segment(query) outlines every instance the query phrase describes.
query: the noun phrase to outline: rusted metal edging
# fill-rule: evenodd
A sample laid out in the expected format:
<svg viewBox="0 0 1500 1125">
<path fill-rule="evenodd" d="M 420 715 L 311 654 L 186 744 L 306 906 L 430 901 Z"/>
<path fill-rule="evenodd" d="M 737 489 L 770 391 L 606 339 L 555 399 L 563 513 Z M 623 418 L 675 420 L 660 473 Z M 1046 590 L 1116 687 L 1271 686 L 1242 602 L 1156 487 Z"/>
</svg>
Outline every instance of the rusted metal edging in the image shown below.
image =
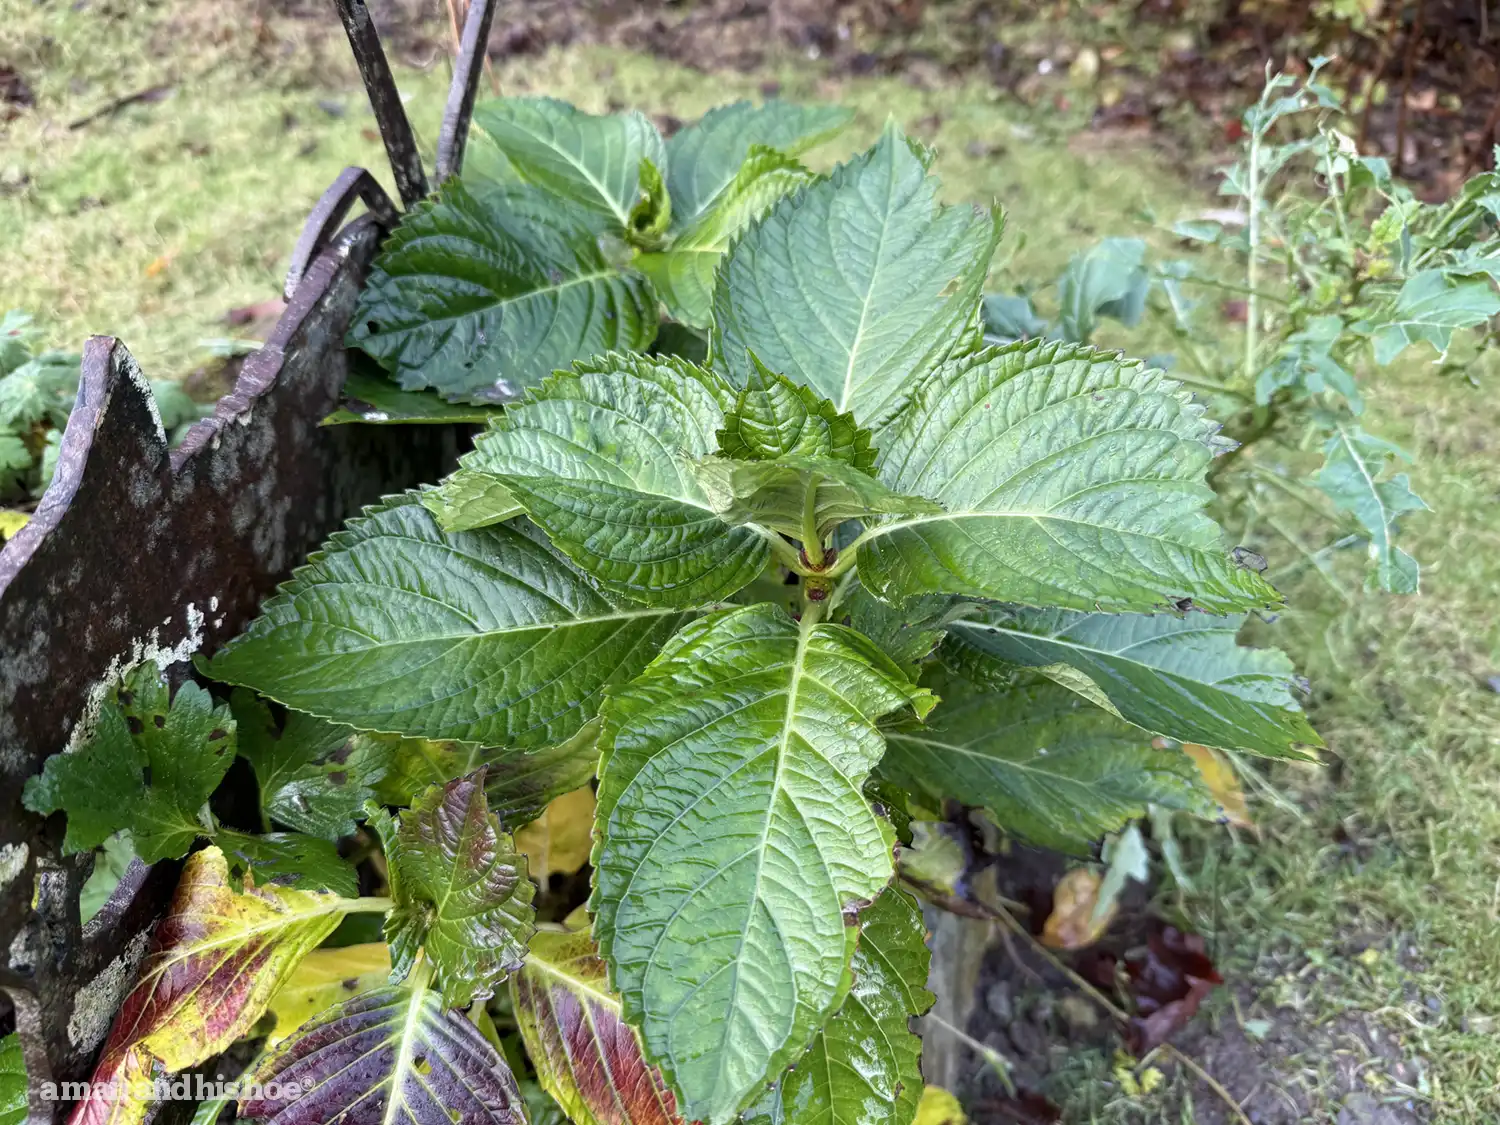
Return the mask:
<svg viewBox="0 0 1500 1125">
<path fill-rule="evenodd" d="M 405 207 L 409 209 L 428 194 L 428 184 L 412 129 L 374 25 L 364 0 L 336 0 L 336 6 L 344 27 L 382 137 L 398 191 Z"/>
</svg>

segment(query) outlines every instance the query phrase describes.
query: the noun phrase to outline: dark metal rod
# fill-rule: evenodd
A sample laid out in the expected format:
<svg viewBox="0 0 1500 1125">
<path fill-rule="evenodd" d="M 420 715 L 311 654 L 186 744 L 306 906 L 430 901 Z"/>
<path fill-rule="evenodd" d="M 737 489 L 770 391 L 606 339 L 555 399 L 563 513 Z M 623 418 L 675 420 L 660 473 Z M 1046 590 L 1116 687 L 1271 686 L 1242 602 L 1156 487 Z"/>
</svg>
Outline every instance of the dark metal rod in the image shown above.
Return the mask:
<svg viewBox="0 0 1500 1125">
<path fill-rule="evenodd" d="M 377 33 L 364 0 L 336 0 L 336 4 L 383 139 L 396 184 L 404 205 L 409 209 L 428 194 L 428 185 L 414 136 Z"/>
<path fill-rule="evenodd" d="M 461 171 L 472 113 L 485 60 L 489 35 L 497 0 L 469 0 L 458 57 L 456 61 L 438 140 L 435 177 L 438 184 Z"/>
</svg>

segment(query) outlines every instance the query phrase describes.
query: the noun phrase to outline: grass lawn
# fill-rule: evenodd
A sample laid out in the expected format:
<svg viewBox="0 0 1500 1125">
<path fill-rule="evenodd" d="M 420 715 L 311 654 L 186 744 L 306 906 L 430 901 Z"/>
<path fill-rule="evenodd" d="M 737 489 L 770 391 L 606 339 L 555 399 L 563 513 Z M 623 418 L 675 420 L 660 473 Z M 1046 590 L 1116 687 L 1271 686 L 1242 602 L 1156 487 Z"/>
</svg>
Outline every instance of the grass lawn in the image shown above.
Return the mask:
<svg viewBox="0 0 1500 1125">
<path fill-rule="evenodd" d="M 1369 380 L 1371 426 L 1414 453 L 1413 486 L 1434 511 L 1411 518 L 1407 547 L 1424 565 L 1422 595 L 1400 600 L 1361 595 L 1352 558 L 1344 594 L 1305 574 L 1287 586 L 1292 607 L 1270 630 L 1314 685 L 1313 721 L 1329 743 L 1332 768 L 1259 771 L 1258 837 L 1207 826 L 1184 841 L 1194 886 L 1170 892 L 1232 978 L 1200 1020 L 1243 1046 L 1242 1061 L 1321 1123 L 1354 1104 L 1357 1123 L 1424 1119 L 1468 1125 L 1500 1119 L 1500 697 L 1490 679 L 1500 673 L 1500 435 L 1491 393 L 1437 375 L 1420 359 Z M 94 3 L 83 7 L 0 0 L 0 57 L 31 83 L 37 106 L 0 128 L 0 303 L 34 313 L 52 346 L 77 347 L 89 332 L 121 335 L 153 377 L 182 377 L 203 359 L 202 339 L 227 335 L 226 311 L 275 297 L 303 216 L 344 165 L 362 163 L 390 184 L 374 125 L 336 25 L 247 18 L 239 5 Z M 713 104 L 779 86 L 780 97 L 838 99 L 859 111 L 846 144 L 817 154 L 825 162 L 874 137 L 888 113 L 941 152 L 937 166 L 950 199 L 999 200 L 1009 211 L 1009 230 L 992 281 L 998 286 L 1054 276 L 1070 254 L 1106 233 L 1165 238 L 1155 225 L 1215 203 L 1203 182 L 1189 182 L 1142 140 L 1058 139 L 1028 111 L 981 84 L 918 89 L 899 79 L 820 78 L 809 65 L 752 75 L 706 74 L 605 48 L 564 51 L 497 67 L 505 92 L 547 92 L 597 110 L 616 103 L 691 119 Z M 1149 1095 L 1126 1096 L 1105 1055 L 1086 1056 L 1068 1102 L 1071 1120 L 1114 1122 L 1220 1121 L 1228 1118 L 1175 1079 Z M 397 76 L 421 140 L 431 149 L 449 74 L 441 57 L 425 70 L 401 66 Z M 68 125 L 115 98 L 159 85 L 171 91 L 72 130 Z M 1206 1067 L 1236 1065 L 1210 1045 L 1199 1057 Z M 1416 1117 L 1369 1116 L 1385 1102 Z"/>
</svg>

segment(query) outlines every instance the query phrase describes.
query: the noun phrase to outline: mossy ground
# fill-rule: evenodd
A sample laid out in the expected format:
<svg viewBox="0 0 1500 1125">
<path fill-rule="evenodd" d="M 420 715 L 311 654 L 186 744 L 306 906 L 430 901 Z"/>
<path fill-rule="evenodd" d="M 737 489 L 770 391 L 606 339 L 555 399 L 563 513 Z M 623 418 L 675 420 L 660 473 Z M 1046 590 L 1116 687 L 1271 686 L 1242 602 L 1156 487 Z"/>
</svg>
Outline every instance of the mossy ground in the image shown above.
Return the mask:
<svg viewBox="0 0 1500 1125">
<path fill-rule="evenodd" d="M 1348 597 L 1307 575 L 1290 585 L 1291 605 L 1273 630 L 1314 684 L 1313 716 L 1337 764 L 1330 770 L 1266 770 L 1258 837 L 1205 828 L 1186 841 L 1195 889 L 1172 892 L 1234 981 L 1203 1016 L 1206 1031 L 1250 1025 L 1264 1034 L 1248 1048 L 1311 1121 L 1334 1122 L 1351 1089 L 1435 1120 L 1470 1125 L 1500 1119 L 1500 701 L 1490 681 L 1500 670 L 1500 442 L 1491 392 L 1437 376 L 1420 360 L 1370 379 L 1371 425 L 1413 452 L 1412 482 L 1434 511 L 1410 519 L 1409 549 L 1425 564 L 1421 597 L 1396 600 L 1360 594 L 1357 559 L 1341 569 Z M 0 0 L 0 57 L 30 81 L 38 104 L 0 130 L 0 305 L 34 312 L 52 345 L 76 347 L 89 332 L 121 335 L 154 377 L 184 376 L 202 359 L 201 339 L 227 335 L 226 310 L 275 297 L 302 218 L 342 167 L 362 163 L 390 182 L 370 115 L 335 24 L 249 17 L 240 5 L 94 3 L 84 6 Z M 888 115 L 937 148 L 946 194 L 953 200 L 997 200 L 1009 210 L 1009 233 L 993 281 L 1002 286 L 1054 277 L 1069 255 L 1104 234 L 1141 234 L 1163 242 L 1162 224 L 1215 203 L 1208 184 L 1189 180 L 1143 139 L 1104 143 L 1094 134 L 1067 139 L 987 85 L 825 77 L 806 64 L 751 75 L 702 73 L 618 50 L 591 47 L 506 63 L 494 75 L 506 92 L 544 91 L 597 110 L 617 103 L 690 120 L 710 105 L 778 86 L 781 97 L 838 99 L 859 111 L 845 149 L 873 137 Z M 1079 1053 L 1069 1106 L 1072 1119 L 1117 1122 L 1225 1120 L 1199 1096 L 1185 1103 L 1175 1081 L 1147 1096 L 1126 1097 L 1106 1054 Z M 397 68 L 420 139 L 431 149 L 449 73 L 441 56 L 426 69 Z M 134 105 L 75 130 L 67 125 L 115 97 L 160 84 L 172 86 L 167 99 Z"/>
</svg>

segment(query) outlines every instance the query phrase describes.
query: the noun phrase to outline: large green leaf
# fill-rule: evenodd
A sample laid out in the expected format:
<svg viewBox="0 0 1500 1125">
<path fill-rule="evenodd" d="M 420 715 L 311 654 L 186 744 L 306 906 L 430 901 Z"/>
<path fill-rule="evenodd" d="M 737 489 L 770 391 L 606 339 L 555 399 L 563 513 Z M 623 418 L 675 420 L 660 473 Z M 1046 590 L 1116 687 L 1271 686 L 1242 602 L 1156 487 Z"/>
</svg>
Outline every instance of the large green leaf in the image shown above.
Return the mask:
<svg viewBox="0 0 1500 1125">
<path fill-rule="evenodd" d="M 218 680 L 249 686 L 287 706 L 366 730 L 531 749 L 568 739 L 592 717 L 606 685 L 627 680 L 643 667 L 682 620 L 671 610 L 621 604 L 601 595 L 565 562 L 513 524 L 447 535 L 411 493 L 372 508 L 332 537 L 267 605 L 248 629 L 217 654 L 204 670 Z"/>
<path fill-rule="evenodd" d="M 1036 669 L 1134 724 L 1176 740 L 1273 756 L 1307 756 L 1304 747 L 1322 744 L 1290 693 L 1295 674 L 1291 661 L 1281 651 L 1240 647 L 1235 641 L 1244 617 L 1216 617 L 1204 614 L 1118 615 L 994 606 L 978 614 L 948 624 L 943 659 L 982 677 L 987 665 L 996 667 L 1006 679 L 1017 665 Z"/>
<path fill-rule="evenodd" d="M 908 394 L 918 379 L 952 351 L 963 328 L 974 318 L 983 281 L 1003 226 L 1000 214 L 966 207 L 944 208 L 937 203 L 937 180 L 928 176 L 924 158 L 905 137 L 890 128 L 875 147 L 779 205 L 737 240 L 721 265 L 715 293 L 713 353 L 742 385 L 752 372 L 749 348 L 770 368 L 808 386 L 867 423 L 875 424 Z"/>
<path fill-rule="evenodd" d="M 934 668 L 923 679 L 944 701 L 927 727 L 908 725 L 887 731 L 888 751 L 879 768 L 881 776 L 937 803 L 947 798 L 987 809 L 999 826 L 1038 845 L 1081 854 L 1098 837 L 1145 813 L 1150 803 L 1214 817 L 1218 808 L 1200 785 L 1194 763 L 1180 750 L 1153 748 L 1151 736 L 1092 705 L 1069 690 L 1045 679 L 1020 677 L 1009 689 L 980 685 Z"/>
<path fill-rule="evenodd" d="M 508 1067 L 480 1031 L 462 1014 L 445 1009 L 438 993 L 421 988 L 392 987 L 365 993 L 329 1009 L 299 1029 L 295 1037 L 282 1043 L 253 1076 L 250 1095 L 239 1102 L 239 1119 L 281 1125 L 339 1121 L 369 1125 L 524 1125 L 526 1119 L 520 1091 Z"/>
<path fill-rule="evenodd" d="M 836 609 L 846 615 L 851 626 L 871 639 L 888 655 L 904 667 L 912 670 L 927 657 L 944 637 L 944 623 L 959 615 L 966 603 L 945 595 L 927 595 L 909 599 L 900 606 L 891 606 L 872 595 L 860 585 L 856 575 Z"/>
<path fill-rule="evenodd" d="M 1419 588 L 1420 567 L 1416 559 L 1393 543 L 1400 517 L 1409 512 L 1427 510 L 1427 506 L 1411 489 L 1408 475 L 1401 472 L 1385 480 L 1380 479 L 1392 457 L 1406 456 L 1399 448 L 1350 424 L 1339 423 L 1325 445 L 1325 462 L 1314 478 L 1316 484 L 1340 508 L 1353 513 L 1368 535 L 1373 585 L 1391 593 L 1414 594 Z"/>
<path fill-rule="evenodd" d="M 508 185 L 477 199 L 456 177 L 445 182 L 437 196 L 416 206 L 387 240 L 361 296 L 347 339 L 377 359 L 407 390 L 433 388 L 448 398 L 485 402 L 506 402 L 573 360 L 615 348 L 638 349 L 650 344 L 656 329 L 656 300 L 644 278 L 617 268 L 606 259 L 592 230 L 529 187 Z"/>
<path fill-rule="evenodd" d="M 805 618 L 800 626 L 776 607 L 761 605 L 711 615 L 688 625 L 637 680 L 611 694 L 603 715 L 605 749 L 596 820 L 594 929 L 627 1015 L 677 1094 L 684 1119 L 724 1125 L 808 1045 L 849 988 L 848 964 L 857 929 L 846 924 L 845 910 L 875 897 L 891 877 L 891 830 L 870 808 L 859 787 L 885 748 L 874 720 L 904 705 L 924 714 L 933 701 L 859 633 Z"/>
<path fill-rule="evenodd" d="M 607 588 L 652 604 L 695 605 L 726 597 L 758 576 L 769 558 L 768 531 L 751 527 L 730 527 L 721 521 L 693 472 L 689 459 L 709 453 L 732 393 L 717 375 L 676 358 L 609 355 L 576 366 L 572 372 L 560 372 L 496 423 L 463 461 L 465 468 L 487 472 L 508 489 L 559 549 Z"/>
<path fill-rule="evenodd" d="M 798 161 L 775 150 L 755 147 L 713 208 L 680 233 L 666 249 L 638 256 L 633 264 L 652 281 L 674 319 L 701 329 L 710 328 L 713 320 L 713 293 L 718 266 L 734 237 L 756 219 L 762 216 L 780 199 L 816 179 Z"/>
<path fill-rule="evenodd" d="M 100 706 L 91 737 L 79 749 L 50 756 L 41 775 L 28 779 L 22 797 L 27 808 L 42 814 L 65 811 L 68 819 L 63 845 L 65 853 L 91 850 L 122 829 L 131 832 L 137 853 L 148 863 L 185 855 L 198 837 L 212 833 L 212 822 L 206 816 L 206 802 L 235 758 L 235 724 L 227 706 L 216 706 L 207 691 L 188 681 L 172 696 L 156 665 L 148 662 L 130 673 Z"/>
<path fill-rule="evenodd" d="M 1278 595 L 1256 572 L 1237 565 L 1222 545 L 1220 530 L 1204 510 L 1213 497 L 1203 476 L 1219 445 L 1201 407 L 1160 372 L 1089 348 L 1037 341 L 989 348 L 946 364 L 920 386 L 911 404 L 884 436 L 878 474 L 895 491 L 926 496 L 943 504 L 946 513 L 888 521 L 871 529 L 858 557 L 862 582 L 888 602 L 937 591 L 1031 605 L 1146 612 L 1171 607 L 1227 612 L 1274 604 Z"/>
<path fill-rule="evenodd" d="M 825 457 L 843 461 L 865 471 L 873 468 L 876 456 L 869 431 L 860 427 L 851 412 L 840 413 L 829 400 L 820 397 L 812 389 L 769 371 L 752 353 L 750 374 L 732 409 L 726 414 L 717 438 L 720 454 L 740 460 L 774 460 L 784 456 Z"/>
<path fill-rule="evenodd" d="M 572 204 L 584 208 L 623 234 L 640 191 L 639 171 L 642 159 L 648 159 L 658 168 L 667 167 L 666 149 L 652 122 L 637 111 L 593 116 L 562 101 L 544 97 L 507 97 L 486 102 L 475 108 L 474 124 L 488 134 L 521 177 Z"/>
<path fill-rule="evenodd" d="M 1447 354 L 1454 330 L 1481 324 L 1500 312 L 1500 299 L 1491 283 L 1485 280 L 1463 281 L 1453 285 L 1444 270 L 1434 269 L 1417 273 L 1404 283 L 1391 310 L 1380 320 L 1359 325 L 1360 330 L 1370 333 L 1377 363 L 1387 365 L 1411 344 L 1421 341 L 1431 344 L 1441 357 Z"/>
<path fill-rule="evenodd" d="M 638 1036 L 622 1019 L 619 999 L 609 990 L 605 967 L 589 933 L 540 930 L 533 938 L 525 965 L 511 980 L 511 997 L 517 1023 L 542 1086 L 565 1108 L 574 1125 L 680 1125 L 674 1098 L 657 1069 L 644 1059 Z"/>
<path fill-rule="evenodd" d="M 860 917 L 860 937 L 850 966 L 855 980 L 842 1006 L 815 1038 L 809 1050 L 745 1116 L 750 1125 L 912 1125 L 923 1087 L 920 1066 L 921 1040 L 909 1029 L 909 1020 L 926 1012 L 935 998 L 925 987 L 930 963 L 920 906 L 907 893 L 890 887 Z"/>
<path fill-rule="evenodd" d="M 420 948 L 433 967 L 447 1007 L 464 1007 L 477 998 L 489 998 L 504 979 L 522 965 L 534 926 L 534 885 L 527 875 L 526 860 L 486 805 L 483 770 L 429 790 L 400 819 L 394 831 L 383 813 L 372 818 L 380 826 L 390 872 L 391 894 L 395 904 L 386 921 L 385 932 L 391 948 L 393 976 L 398 979 L 410 972 Z"/>
<path fill-rule="evenodd" d="M 714 510 L 729 524 L 757 524 L 805 541 L 811 535 L 803 530 L 810 523 L 820 542 L 834 528 L 848 520 L 866 520 L 879 514 L 908 516 L 942 512 L 941 506 L 921 497 L 897 494 L 874 478 L 843 461 L 825 457 L 786 456 L 773 461 L 740 461 L 718 456 L 702 458 L 693 463 L 694 475 Z"/>
<path fill-rule="evenodd" d="M 681 129 L 667 142 L 668 182 L 677 227 L 688 228 L 718 200 L 739 173 L 754 146 L 763 146 L 793 157 L 836 135 L 853 117 L 852 111 L 836 106 L 802 106 L 771 100 L 758 107 L 743 101 L 713 109 L 700 120 Z"/>
</svg>

